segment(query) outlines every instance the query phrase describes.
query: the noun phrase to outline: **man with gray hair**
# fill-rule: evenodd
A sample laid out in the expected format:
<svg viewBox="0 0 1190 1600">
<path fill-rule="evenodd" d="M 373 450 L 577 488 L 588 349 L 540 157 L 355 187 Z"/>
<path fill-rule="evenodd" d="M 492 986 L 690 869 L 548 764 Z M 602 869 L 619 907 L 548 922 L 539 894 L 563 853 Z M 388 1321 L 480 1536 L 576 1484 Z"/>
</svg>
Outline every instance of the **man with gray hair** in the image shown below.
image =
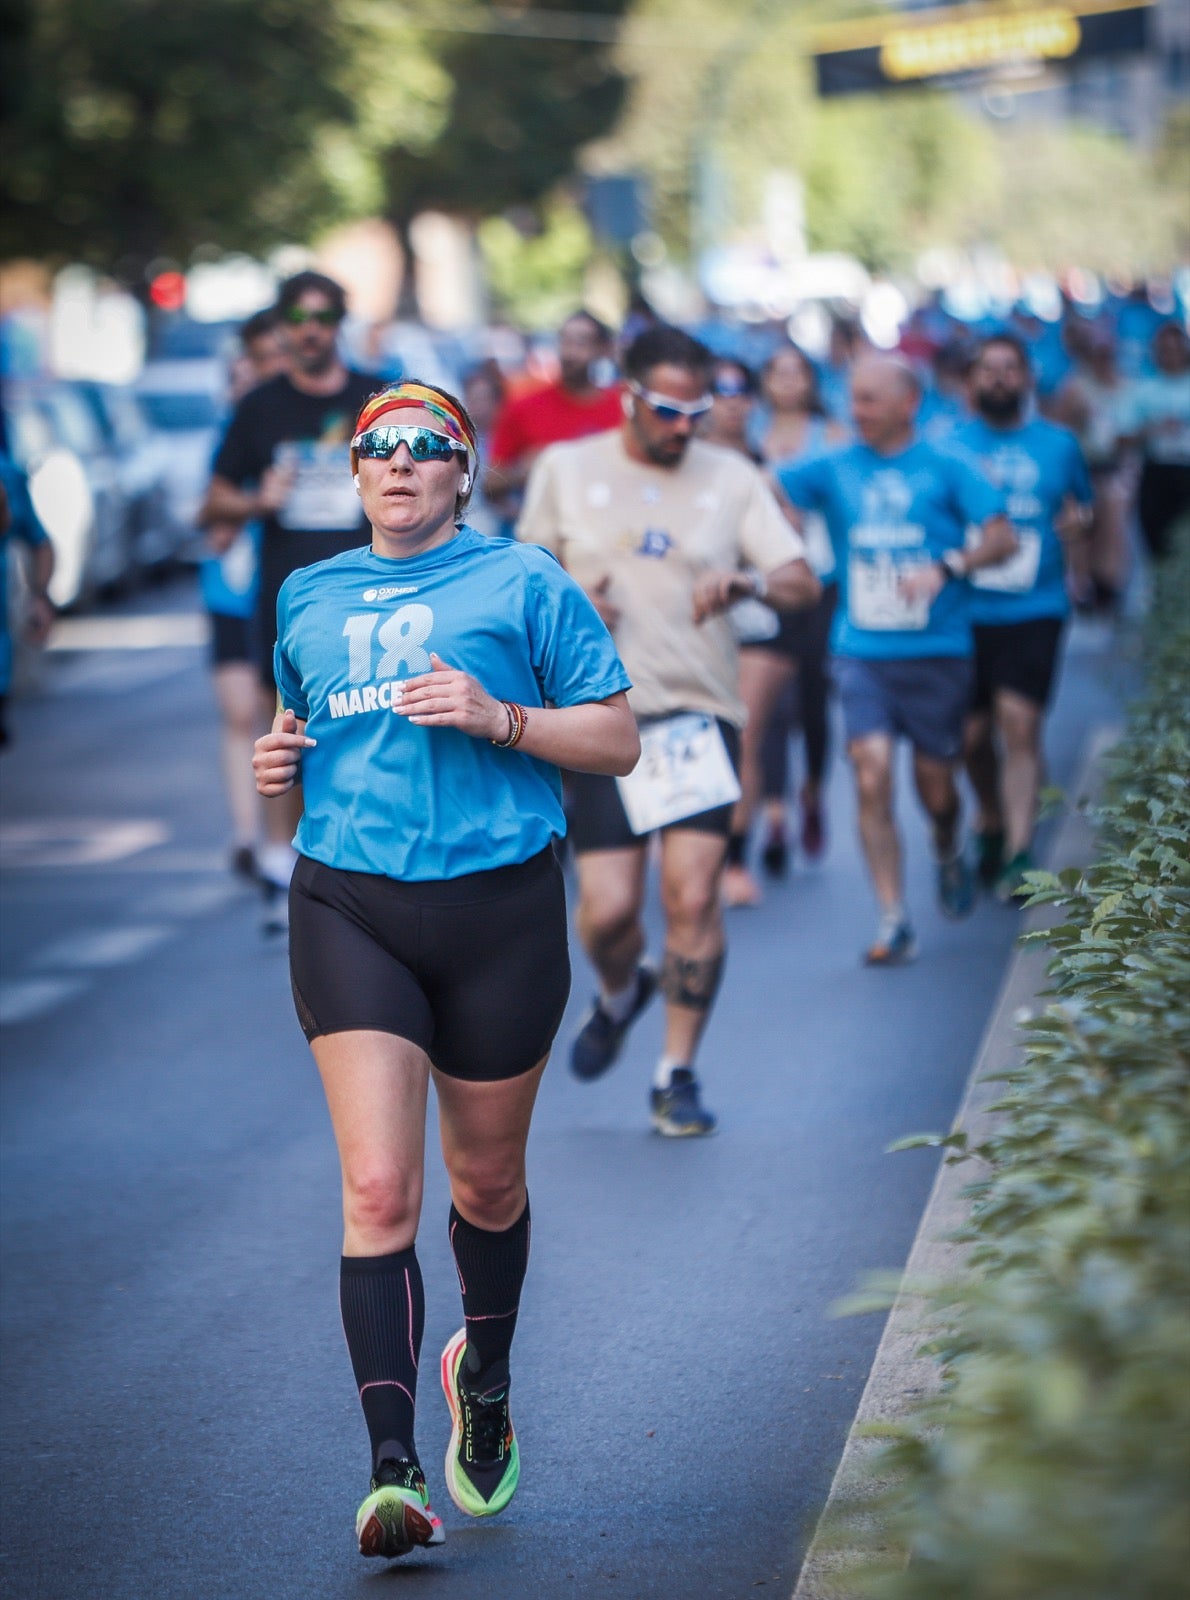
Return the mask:
<svg viewBox="0 0 1190 1600">
<path fill-rule="evenodd" d="M 905 964 L 917 951 L 904 897 L 901 846 L 893 814 L 894 749 L 899 735 L 912 743 L 915 786 L 932 826 L 940 907 L 948 917 L 965 917 L 973 907 L 973 879 L 961 849 L 956 771 L 972 684 L 972 637 L 966 579 L 972 571 L 1001 562 L 1015 551 L 1016 541 L 999 493 L 965 459 L 925 442 L 915 431 L 921 391 L 913 369 L 900 357 L 873 355 L 858 362 L 851 381 L 852 412 L 859 441 L 812 461 L 779 470 L 776 477 L 794 507 L 822 512 L 833 542 L 840 579 L 840 598 L 833 629 L 834 666 L 857 789 L 861 841 L 880 909 L 879 927 L 863 959 L 874 967 Z M 979 528 L 978 542 L 963 548 L 970 525 Z"/>
</svg>

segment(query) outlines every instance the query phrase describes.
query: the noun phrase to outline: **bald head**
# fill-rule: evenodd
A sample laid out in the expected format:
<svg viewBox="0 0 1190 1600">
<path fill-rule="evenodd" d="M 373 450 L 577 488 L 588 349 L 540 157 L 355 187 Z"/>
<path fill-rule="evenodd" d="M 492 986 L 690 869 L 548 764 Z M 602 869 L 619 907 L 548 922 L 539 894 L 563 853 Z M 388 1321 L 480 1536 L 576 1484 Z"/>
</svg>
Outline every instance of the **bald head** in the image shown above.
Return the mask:
<svg viewBox="0 0 1190 1600">
<path fill-rule="evenodd" d="M 889 354 L 874 354 L 860 358 L 853 372 L 851 385 L 852 409 L 856 428 L 865 443 L 882 453 L 891 453 L 906 447 L 912 436 L 921 396 L 920 382 L 913 368 L 903 357 Z"/>
</svg>

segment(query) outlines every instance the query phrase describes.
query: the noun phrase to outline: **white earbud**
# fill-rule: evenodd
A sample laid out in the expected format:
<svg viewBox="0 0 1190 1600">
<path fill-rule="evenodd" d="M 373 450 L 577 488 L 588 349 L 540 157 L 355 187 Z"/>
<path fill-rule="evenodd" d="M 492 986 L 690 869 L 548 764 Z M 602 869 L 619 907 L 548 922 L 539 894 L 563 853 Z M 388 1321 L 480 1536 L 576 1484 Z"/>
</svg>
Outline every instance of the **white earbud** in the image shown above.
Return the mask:
<svg viewBox="0 0 1190 1600">
<path fill-rule="evenodd" d="M 623 412 L 626 418 L 632 418 L 635 413 L 635 406 L 634 397 L 628 393 L 623 393 L 621 397 L 621 403 Z"/>
<path fill-rule="evenodd" d="M 459 484 L 459 493 L 464 494 L 470 490 L 471 484 L 471 478 L 469 473 L 464 473 L 461 478 Z"/>
<path fill-rule="evenodd" d="M 358 474 L 355 474 L 353 478 L 353 482 L 356 494 L 360 494 L 360 479 Z"/>
</svg>

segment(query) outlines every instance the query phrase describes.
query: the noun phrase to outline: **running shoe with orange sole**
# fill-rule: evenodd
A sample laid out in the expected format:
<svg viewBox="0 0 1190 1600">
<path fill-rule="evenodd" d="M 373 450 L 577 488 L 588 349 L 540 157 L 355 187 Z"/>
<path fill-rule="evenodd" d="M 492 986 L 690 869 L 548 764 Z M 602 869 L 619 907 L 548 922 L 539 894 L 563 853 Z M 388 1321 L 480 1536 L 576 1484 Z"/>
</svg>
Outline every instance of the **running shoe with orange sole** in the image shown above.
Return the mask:
<svg viewBox="0 0 1190 1600">
<path fill-rule="evenodd" d="M 446 1345 L 441 1360 L 441 1382 L 451 1415 L 452 1429 L 445 1462 L 446 1483 L 452 1500 L 461 1511 L 473 1517 L 493 1516 L 504 1509 L 512 1498 L 519 1480 L 519 1451 L 509 1412 L 507 1380 L 482 1392 L 473 1391 L 465 1382 L 462 1369 L 467 1339 L 465 1326 Z"/>
<path fill-rule="evenodd" d="M 393 1560 L 416 1548 L 441 1545 L 446 1541 L 442 1522 L 431 1510 L 423 1472 L 415 1462 L 382 1460 L 371 1482 L 371 1491 L 360 1507 L 356 1519 L 356 1531 L 361 1555 Z"/>
</svg>

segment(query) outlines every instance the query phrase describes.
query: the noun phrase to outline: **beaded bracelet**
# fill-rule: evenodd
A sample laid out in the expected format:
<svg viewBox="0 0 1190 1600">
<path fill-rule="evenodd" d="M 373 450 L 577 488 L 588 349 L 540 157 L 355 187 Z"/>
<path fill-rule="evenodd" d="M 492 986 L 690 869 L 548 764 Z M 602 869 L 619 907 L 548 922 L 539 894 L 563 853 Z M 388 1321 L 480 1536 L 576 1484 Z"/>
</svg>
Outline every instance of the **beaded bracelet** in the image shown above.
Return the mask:
<svg viewBox="0 0 1190 1600">
<path fill-rule="evenodd" d="M 505 741 L 493 740 L 489 741 L 498 748 L 513 748 L 520 742 L 528 723 L 528 714 L 525 708 L 514 702 L 501 702 L 508 716 L 509 722 L 509 736 Z"/>
</svg>

